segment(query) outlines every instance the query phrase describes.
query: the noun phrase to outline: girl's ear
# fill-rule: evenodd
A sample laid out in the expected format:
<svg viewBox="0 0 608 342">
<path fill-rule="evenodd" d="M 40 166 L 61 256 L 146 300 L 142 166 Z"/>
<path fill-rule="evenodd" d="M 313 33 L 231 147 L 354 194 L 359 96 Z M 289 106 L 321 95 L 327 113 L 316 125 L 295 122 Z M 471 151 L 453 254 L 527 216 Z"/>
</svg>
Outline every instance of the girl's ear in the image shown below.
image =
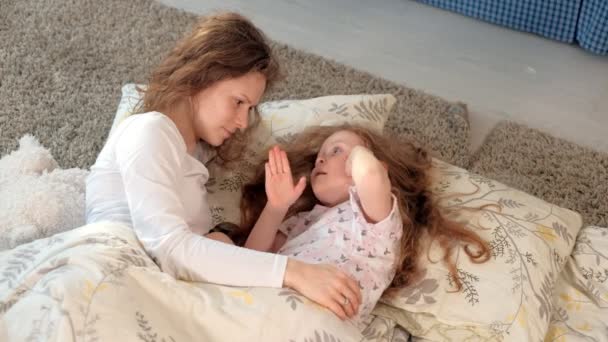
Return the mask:
<svg viewBox="0 0 608 342">
<path fill-rule="evenodd" d="M 386 162 L 382 161 L 380 161 L 380 162 L 388 173 L 389 168 L 388 170 L 388 164 Z"/>
</svg>

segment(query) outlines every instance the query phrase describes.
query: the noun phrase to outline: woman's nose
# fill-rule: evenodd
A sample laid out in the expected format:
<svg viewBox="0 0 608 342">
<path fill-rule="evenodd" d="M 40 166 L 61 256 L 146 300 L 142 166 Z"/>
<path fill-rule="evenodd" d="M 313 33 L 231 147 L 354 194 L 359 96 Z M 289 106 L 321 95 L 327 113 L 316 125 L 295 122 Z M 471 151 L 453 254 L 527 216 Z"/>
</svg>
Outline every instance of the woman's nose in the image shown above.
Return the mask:
<svg viewBox="0 0 608 342">
<path fill-rule="evenodd" d="M 246 129 L 248 127 L 249 115 L 249 111 L 246 107 L 244 109 L 237 113 L 235 122 L 237 127 L 238 128 L 242 130 Z"/>
<path fill-rule="evenodd" d="M 315 165 L 323 164 L 324 163 L 324 159 L 322 158 L 318 158 L 316 161 Z"/>
</svg>

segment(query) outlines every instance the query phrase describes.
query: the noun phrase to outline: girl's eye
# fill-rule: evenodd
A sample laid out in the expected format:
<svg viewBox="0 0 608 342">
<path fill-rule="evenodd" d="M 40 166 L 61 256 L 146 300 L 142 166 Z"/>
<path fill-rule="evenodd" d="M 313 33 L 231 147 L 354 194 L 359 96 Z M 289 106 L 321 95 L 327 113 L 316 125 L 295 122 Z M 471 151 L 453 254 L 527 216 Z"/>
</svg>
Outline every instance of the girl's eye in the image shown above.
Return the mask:
<svg viewBox="0 0 608 342">
<path fill-rule="evenodd" d="M 343 150 L 338 146 L 334 147 L 332 150 L 332 154 L 334 154 L 334 155 L 339 153 Z"/>
<path fill-rule="evenodd" d="M 237 99 L 236 102 L 237 105 L 240 105 L 244 103 L 244 101 Z"/>
</svg>

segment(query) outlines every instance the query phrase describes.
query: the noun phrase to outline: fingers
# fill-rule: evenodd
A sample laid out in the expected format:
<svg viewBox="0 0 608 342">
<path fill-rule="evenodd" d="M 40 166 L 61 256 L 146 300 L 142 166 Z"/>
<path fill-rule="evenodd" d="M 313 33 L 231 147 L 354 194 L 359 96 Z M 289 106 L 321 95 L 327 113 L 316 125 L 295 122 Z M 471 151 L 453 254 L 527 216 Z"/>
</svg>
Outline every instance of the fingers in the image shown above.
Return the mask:
<svg viewBox="0 0 608 342">
<path fill-rule="evenodd" d="M 360 301 L 356 293 L 351 290 L 348 286 L 343 286 L 339 291 L 339 297 L 340 302 L 346 311 L 349 317 L 354 316 L 358 312 Z"/>
<path fill-rule="evenodd" d="M 268 151 L 269 163 L 271 174 L 273 175 L 278 173 L 277 163 L 275 155 L 275 148 L 277 147 L 274 147 Z"/>
<path fill-rule="evenodd" d="M 283 162 L 283 154 L 284 152 L 277 146 L 276 145 L 273 149 L 274 157 L 276 162 L 277 168 L 277 172 L 280 173 L 285 173 Z"/>
<path fill-rule="evenodd" d="M 346 276 L 345 280 L 345 284 L 349 291 L 350 295 L 354 297 L 353 299 L 349 297 L 352 301 L 356 303 L 357 307 L 359 306 L 362 300 L 361 292 L 360 288 L 358 284 L 354 279 L 349 276 L 345 274 L 344 275 Z"/>
<path fill-rule="evenodd" d="M 268 151 L 268 155 L 271 171 L 275 174 L 280 173 L 284 173 L 291 174 L 289 163 L 286 152 L 282 150 L 279 146 L 275 146 Z"/>
<path fill-rule="evenodd" d="M 335 286 L 341 298 L 340 297 L 341 302 L 344 306 L 349 305 L 353 314 L 353 315 L 357 313 L 362 300 L 361 301 L 361 296 L 360 289 L 357 282 L 355 281 L 348 275 L 342 271 L 338 271 Z M 345 298 L 347 299 L 345 302 Z"/>
<path fill-rule="evenodd" d="M 345 311 L 341 304 L 338 302 L 341 300 L 335 300 L 335 298 L 331 298 L 328 303 L 325 304 L 326 307 L 333 312 L 342 320 L 348 319 Z"/>
<path fill-rule="evenodd" d="M 344 273 L 338 270 L 336 282 L 334 283 L 333 290 L 330 290 L 331 300 L 327 307 L 343 320 L 349 317 L 355 316 L 358 312 L 361 301 L 360 294 L 360 289 L 352 279 Z M 356 290 L 352 289 L 353 283 L 354 283 Z"/>
<path fill-rule="evenodd" d="M 358 284 L 343 272 L 337 269 L 335 266 L 327 264 L 309 264 L 300 262 L 296 263 L 293 259 L 289 259 L 285 277 L 285 282 L 288 286 L 301 293 L 308 298 L 327 308 L 342 320 L 355 316 L 357 314 L 361 300 Z M 293 268 L 299 265 L 299 271 Z"/>
<path fill-rule="evenodd" d="M 359 310 L 359 307 L 361 303 L 361 296 L 360 289 L 357 282 L 355 282 L 352 278 L 342 271 L 335 268 L 335 276 L 331 293 L 333 300 L 342 307 L 342 311 L 349 317 L 355 316 Z"/>
<path fill-rule="evenodd" d="M 280 149 L 278 149 L 280 152 L 280 158 L 281 162 L 282 170 L 284 173 L 291 174 L 291 172 L 288 157 L 287 159 L 287 155 L 285 151 Z"/>
<path fill-rule="evenodd" d="M 335 291 L 332 296 L 332 299 L 341 306 L 347 317 L 353 317 L 356 313 L 357 311 L 353 303 L 349 298 L 346 294 L 345 296 L 341 291 Z"/>
<path fill-rule="evenodd" d="M 268 151 L 268 156 L 270 167 L 272 174 L 283 173 L 287 174 L 291 174 L 290 164 L 285 151 L 278 146 L 275 146 Z"/>
</svg>

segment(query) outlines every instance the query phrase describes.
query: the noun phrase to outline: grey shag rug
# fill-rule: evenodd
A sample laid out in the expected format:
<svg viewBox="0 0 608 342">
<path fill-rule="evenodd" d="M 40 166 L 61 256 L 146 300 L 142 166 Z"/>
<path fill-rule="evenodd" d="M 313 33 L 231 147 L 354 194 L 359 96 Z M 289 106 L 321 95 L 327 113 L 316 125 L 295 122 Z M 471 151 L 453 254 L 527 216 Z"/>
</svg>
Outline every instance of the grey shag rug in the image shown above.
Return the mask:
<svg viewBox="0 0 608 342">
<path fill-rule="evenodd" d="M 120 87 L 127 82 L 145 82 L 148 73 L 195 22 L 197 16 L 148 0 L 0 0 L 0 155 L 16 149 L 18 138 L 27 133 L 33 134 L 50 150 L 62 167 L 89 167 L 102 147 L 111 124 L 120 96 Z M 469 161 L 469 130 L 466 107 L 376 77 L 340 64 L 276 43 L 274 46 L 288 77 L 267 94 L 266 99 L 307 98 L 332 94 L 393 93 L 399 102 L 387 124 L 387 130 L 412 139 L 437 152 L 442 159 L 461 166 L 467 166 Z"/>
<path fill-rule="evenodd" d="M 598 152 L 548 135 L 537 130 L 510 122 L 502 122 L 491 131 L 483 144 L 473 157 L 471 170 L 475 172 L 510 185 L 554 204 L 574 210 L 582 214 L 585 225 L 596 225 L 608 228 L 608 154 Z"/>
</svg>

